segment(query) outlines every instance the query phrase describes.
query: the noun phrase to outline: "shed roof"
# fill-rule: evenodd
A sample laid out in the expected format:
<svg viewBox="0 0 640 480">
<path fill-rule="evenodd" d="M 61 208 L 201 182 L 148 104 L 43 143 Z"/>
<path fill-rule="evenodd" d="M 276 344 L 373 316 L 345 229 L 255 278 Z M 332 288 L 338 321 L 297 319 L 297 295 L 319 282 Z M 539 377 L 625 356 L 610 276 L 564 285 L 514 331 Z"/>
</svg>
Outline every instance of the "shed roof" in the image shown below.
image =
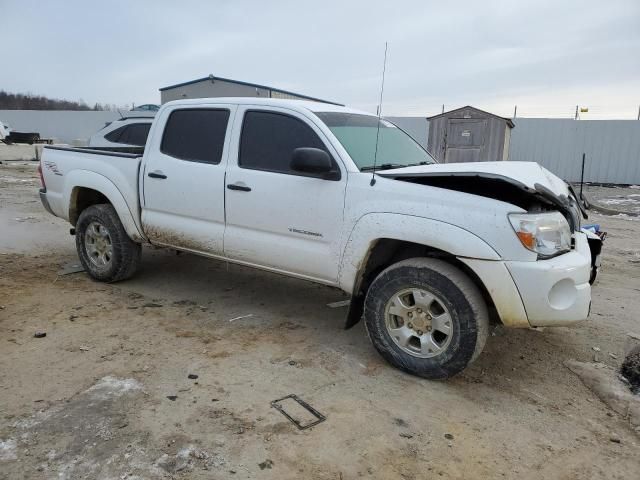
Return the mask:
<svg viewBox="0 0 640 480">
<path fill-rule="evenodd" d="M 508 124 L 510 128 L 514 128 L 515 126 L 514 122 L 510 118 L 504 117 L 499 116 L 489 112 L 485 111 L 469 105 L 462 107 L 436 115 L 426 118 L 429 120 L 444 116 L 449 116 L 453 113 L 462 110 L 467 109 L 471 109 L 483 114 L 504 120 Z"/>
<path fill-rule="evenodd" d="M 209 75 L 209 76 L 161 88 L 158 90 L 163 91 L 204 81 L 211 80 L 216 80 L 247 86 L 264 89 L 288 95 L 299 97 L 303 99 L 319 102 L 341 106 L 345 105 L 338 103 L 309 96 L 293 92 L 272 87 L 248 82 L 231 79 Z"/>
</svg>

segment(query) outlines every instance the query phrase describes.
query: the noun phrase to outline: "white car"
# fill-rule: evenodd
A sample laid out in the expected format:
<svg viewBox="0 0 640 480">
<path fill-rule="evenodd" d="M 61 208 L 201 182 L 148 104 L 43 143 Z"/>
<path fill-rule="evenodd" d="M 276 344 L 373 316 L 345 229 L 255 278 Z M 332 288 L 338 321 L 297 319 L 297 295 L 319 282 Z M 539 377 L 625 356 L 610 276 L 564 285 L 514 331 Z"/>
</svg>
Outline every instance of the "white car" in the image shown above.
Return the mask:
<svg viewBox="0 0 640 480">
<path fill-rule="evenodd" d="M 146 143 L 150 128 L 153 121 L 153 117 L 126 117 L 109 123 L 95 134 L 90 137 L 88 146 L 99 148 L 120 148 L 143 147 Z"/>
<path fill-rule="evenodd" d="M 176 100 L 162 106 L 155 120 L 142 155 L 48 146 L 43 150 L 41 202 L 48 211 L 71 222 L 79 256 L 89 276 L 110 283 L 131 277 L 139 267 L 143 244 L 163 246 L 279 273 L 339 288 L 352 296 L 346 325 L 350 327 L 363 318 L 372 343 L 385 359 L 402 370 L 429 378 L 446 378 L 463 370 L 482 351 L 491 321 L 512 327 L 571 325 L 588 317 L 591 301 L 590 277 L 599 264 L 601 241 L 580 231 L 581 216 L 587 217 L 569 185 L 534 162 L 502 162 L 439 164 L 413 139 L 392 124 L 369 114 L 336 105 L 290 100 L 246 98 Z"/>
</svg>

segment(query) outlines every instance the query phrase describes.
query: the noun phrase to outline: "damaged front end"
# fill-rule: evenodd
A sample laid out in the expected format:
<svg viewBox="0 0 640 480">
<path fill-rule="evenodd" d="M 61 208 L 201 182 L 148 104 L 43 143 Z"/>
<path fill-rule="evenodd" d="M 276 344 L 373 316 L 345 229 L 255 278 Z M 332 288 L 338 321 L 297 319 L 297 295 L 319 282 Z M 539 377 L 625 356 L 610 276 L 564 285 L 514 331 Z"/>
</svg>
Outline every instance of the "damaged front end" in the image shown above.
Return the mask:
<svg viewBox="0 0 640 480">
<path fill-rule="evenodd" d="M 545 171 L 547 175 L 540 176 L 541 182 L 533 182 L 529 185 L 511 177 L 492 172 L 454 171 L 445 171 L 439 170 L 416 172 L 409 172 L 400 169 L 393 171 L 385 171 L 377 173 L 384 177 L 412 183 L 431 186 L 490 198 L 515 205 L 531 213 L 558 211 L 564 216 L 573 232 L 582 232 L 586 234 L 591 252 L 591 284 L 595 281 L 600 263 L 600 257 L 604 235 L 582 229 L 580 220 L 588 218 L 585 207 L 570 185 L 555 177 L 553 183 L 548 178 L 553 175 Z"/>
</svg>

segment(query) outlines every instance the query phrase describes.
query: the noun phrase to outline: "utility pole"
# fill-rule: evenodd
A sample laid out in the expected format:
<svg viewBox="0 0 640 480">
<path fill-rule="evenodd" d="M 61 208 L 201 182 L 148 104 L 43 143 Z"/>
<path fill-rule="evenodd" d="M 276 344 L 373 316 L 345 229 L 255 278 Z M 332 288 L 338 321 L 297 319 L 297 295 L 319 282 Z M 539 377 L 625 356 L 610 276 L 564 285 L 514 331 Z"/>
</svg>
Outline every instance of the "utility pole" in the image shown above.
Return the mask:
<svg viewBox="0 0 640 480">
<path fill-rule="evenodd" d="M 515 105 L 514 109 L 513 118 L 515 119 L 517 115 L 517 105 Z"/>
<path fill-rule="evenodd" d="M 576 105 L 575 115 L 574 120 L 578 120 L 579 112 L 579 107 L 580 106 Z"/>
</svg>

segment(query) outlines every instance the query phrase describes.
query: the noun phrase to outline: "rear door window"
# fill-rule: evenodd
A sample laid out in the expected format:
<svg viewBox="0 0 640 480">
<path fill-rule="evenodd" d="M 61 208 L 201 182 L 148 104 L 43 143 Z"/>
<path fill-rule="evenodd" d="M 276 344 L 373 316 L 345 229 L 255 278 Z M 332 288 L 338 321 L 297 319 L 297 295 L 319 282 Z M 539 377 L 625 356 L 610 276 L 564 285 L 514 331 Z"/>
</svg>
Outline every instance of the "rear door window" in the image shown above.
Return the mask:
<svg viewBox="0 0 640 480">
<path fill-rule="evenodd" d="M 182 109 L 173 111 L 167 120 L 161 144 L 161 152 L 178 159 L 212 164 L 219 164 L 222 158 L 225 138 L 230 111 L 225 109 Z"/>
</svg>

